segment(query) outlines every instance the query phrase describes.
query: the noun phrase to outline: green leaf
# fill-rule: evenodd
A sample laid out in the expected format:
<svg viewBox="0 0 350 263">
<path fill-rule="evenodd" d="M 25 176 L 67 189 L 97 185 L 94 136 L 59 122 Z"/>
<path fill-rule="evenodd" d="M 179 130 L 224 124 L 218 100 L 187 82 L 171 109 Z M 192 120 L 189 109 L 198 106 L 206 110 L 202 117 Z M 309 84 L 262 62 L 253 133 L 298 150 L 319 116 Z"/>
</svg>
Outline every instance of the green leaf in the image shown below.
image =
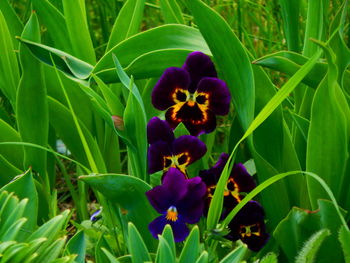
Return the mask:
<svg viewBox="0 0 350 263">
<path fill-rule="evenodd" d="M 330 50 L 323 46 L 328 60 L 329 69 L 326 76 L 316 91 L 312 104 L 311 113 L 310 126 L 308 135 L 306 169 L 321 176 L 330 187 L 339 201 L 343 186 L 342 184 L 345 177 L 346 162 L 348 158 L 348 153 L 349 133 L 347 119 L 350 112 L 348 105 L 346 103 L 341 106 L 339 102 L 346 99 L 337 82 L 337 68 L 334 62 L 334 55 Z M 325 192 L 316 184 L 308 180 L 308 187 L 312 205 L 316 207 L 316 200 L 325 196 Z M 342 199 L 340 203 L 344 202 Z"/>
<path fill-rule="evenodd" d="M 14 51 L 14 47 L 12 41 L 13 38 L 10 33 L 4 16 L 0 10 L 0 36 L 1 34 L 0 43 L 0 49 L 2 53 L 0 60 L 0 75 L 2 76 L 0 80 L 0 89 L 7 98 L 11 103 L 13 108 L 15 108 L 17 86 L 18 86 L 20 75 L 16 55 Z"/>
<path fill-rule="evenodd" d="M 149 203 L 146 197 L 145 192 L 150 190 L 152 187 L 141 180 L 135 177 L 124 175 L 110 174 L 108 175 L 99 175 L 81 176 L 80 179 L 85 182 L 105 196 L 111 203 L 116 204 L 127 211 L 126 218 L 135 225 L 141 234 L 150 252 L 154 249 L 156 241 L 149 232 L 148 225 L 157 215 L 155 211 Z"/>
<path fill-rule="evenodd" d="M 48 144 L 48 136 L 49 122 L 47 98 L 45 82 L 41 63 L 34 58 L 26 46 L 21 43 L 20 50 L 20 58 L 22 73 L 17 93 L 17 104 L 16 113 L 18 128 L 23 141 L 45 146 Z M 33 170 L 37 171 L 43 179 L 49 189 L 46 166 L 47 158 L 47 153 L 39 149 L 26 147 L 25 150 L 25 169 L 32 165 Z M 40 30 L 39 23 L 37 19 L 36 13 L 33 12 L 23 31 L 22 37 L 35 41 L 40 42 Z"/>
<path fill-rule="evenodd" d="M 218 68 L 219 74 L 226 82 L 230 90 L 235 107 L 240 121 L 244 130 L 246 130 L 254 118 L 254 81 L 252 67 L 245 49 L 225 20 L 221 17 L 217 13 L 202 2 L 198 0 L 193 0 L 188 3 L 195 20 L 211 51 Z"/>
<path fill-rule="evenodd" d="M 248 250 L 246 245 L 241 245 L 243 246 L 238 247 L 226 256 L 219 262 L 221 263 L 238 263 L 242 261 L 245 255 Z"/>
<path fill-rule="evenodd" d="M 195 263 L 205 263 L 209 262 L 209 258 L 208 253 L 207 251 L 203 251 L 196 261 Z"/>
<path fill-rule="evenodd" d="M 198 226 L 195 225 L 192 229 L 189 235 L 186 240 L 185 244 L 181 252 L 179 259 L 179 263 L 188 263 L 195 262 L 199 254 L 200 239 L 199 238 L 199 230 Z"/>
<path fill-rule="evenodd" d="M 87 22 L 86 17 L 85 9 L 79 4 L 79 0 L 62 0 L 67 29 L 71 45 L 72 45 L 73 53 L 76 57 L 91 64 L 96 64 L 96 59 L 94 49 L 90 35 Z"/>
<path fill-rule="evenodd" d="M 182 66 L 188 53 L 192 51 L 201 51 L 207 54 L 211 54 L 199 31 L 191 27 L 180 25 L 165 25 L 142 32 L 126 40 L 121 42 L 110 50 L 102 57 L 94 68 L 93 73 L 97 75 L 106 83 L 117 82 L 119 80 L 115 74 L 115 65 L 111 54 L 115 54 L 122 66 L 127 69 L 127 74 L 133 75 L 137 80 L 139 77 L 135 71 L 135 67 L 130 65 L 137 63 L 137 72 L 142 72 L 142 78 L 160 76 L 166 68 L 173 66 Z M 175 58 L 179 52 L 182 53 L 181 60 Z M 169 52 L 173 52 L 173 56 L 169 56 Z M 136 62 L 140 59 L 143 62 Z M 134 69 L 128 69 L 129 66 Z M 157 63 L 152 62 L 157 61 Z"/>
<path fill-rule="evenodd" d="M 259 263 L 278 263 L 278 260 L 276 254 L 272 252 L 269 253 L 260 260 Z"/>
<path fill-rule="evenodd" d="M 176 255 L 176 250 L 174 238 L 171 226 L 168 224 L 167 224 L 164 229 L 162 235 L 162 236 L 167 242 L 172 251 L 172 254 L 175 259 Z"/>
<path fill-rule="evenodd" d="M 279 0 L 279 2 L 281 6 L 281 11 L 283 19 L 284 34 L 286 38 L 287 42 L 288 50 L 298 52 L 300 48 L 299 29 L 299 22 L 300 20 L 299 15 L 300 5 L 300 1 L 298 0 L 291 2 L 287 0 Z"/>
<path fill-rule="evenodd" d="M 345 229 L 343 226 L 340 228 L 339 235 L 339 240 L 341 244 L 343 250 L 345 262 L 348 263 L 350 262 L 350 234 L 349 230 Z"/>
<path fill-rule="evenodd" d="M 67 28 L 66 21 L 62 13 L 52 4 L 47 0 L 32 0 L 33 8 L 38 15 L 40 22 L 45 25 L 50 36 L 54 43 L 57 48 L 62 50 L 66 52 L 72 52 L 72 47 L 70 41 L 68 37 L 68 32 Z M 49 61 L 51 60 L 46 60 Z"/>
<path fill-rule="evenodd" d="M 143 15 L 145 0 L 127 0 L 124 4 L 120 11 L 119 10 L 118 16 L 113 26 L 107 46 L 107 51 L 109 50 L 122 41 L 130 37 L 139 32 Z"/>
<path fill-rule="evenodd" d="M 309 240 L 306 242 L 301 250 L 298 255 L 295 262 L 298 263 L 310 263 L 315 262 L 316 255 L 322 243 L 325 239 L 326 237 L 330 235 L 330 231 L 327 229 L 322 229 L 311 236 Z"/>
<path fill-rule="evenodd" d="M 173 24 L 171 23 L 178 24 L 185 24 L 184 18 L 183 17 L 182 12 L 176 0 L 161 0 L 160 2 L 160 6 L 162 14 L 164 18 L 165 23 L 166 23 Z"/>
<path fill-rule="evenodd" d="M 175 263 L 175 258 L 169 245 L 165 239 L 161 236 L 159 234 L 159 245 L 157 253 L 156 262 L 159 263 Z"/>
<path fill-rule="evenodd" d="M 0 148 L 0 154 L 4 156 L 9 162 L 15 166 L 20 169 L 23 169 L 24 150 L 22 146 L 10 146 L 2 145 Z M 0 142 L 20 142 L 21 140 L 20 136 L 16 130 L 12 128 L 9 124 L 0 119 Z M 3 183 L 8 183 L 8 181 L 7 181 Z M 7 175 L 2 175 L 5 176 Z"/>
<path fill-rule="evenodd" d="M 16 47 L 18 46 L 18 42 L 16 40 L 14 36 L 19 36 L 23 30 L 23 24 L 22 22 L 16 14 L 15 10 L 14 9 L 11 5 L 9 1 L 0 1 L 0 10 L 4 16 L 5 20 L 7 23 L 10 34 L 12 37 L 13 46 Z"/>
<path fill-rule="evenodd" d="M 34 228 L 37 224 L 38 202 L 38 198 L 37 193 L 31 171 L 28 171 L 24 174 L 19 176 L 14 180 L 9 183 L 3 187 L 2 187 L 0 191 L 14 192 L 16 196 L 17 196 L 21 199 L 28 198 L 28 203 L 24 211 L 23 216 L 27 218 L 28 220 L 24 226 L 27 231 L 24 231 L 21 236 L 18 240 L 20 241 L 26 238 Z"/>
<path fill-rule="evenodd" d="M 86 246 L 86 242 L 85 238 L 84 231 L 79 231 L 69 240 L 66 246 L 65 253 L 68 255 L 75 254 L 78 256 L 75 258 L 75 262 L 78 263 L 84 263 L 85 261 Z"/>
<path fill-rule="evenodd" d="M 146 261 L 151 261 L 147 248 L 141 236 L 135 226 L 131 223 L 129 223 L 128 226 L 128 239 L 129 237 L 128 244 L 129 250 L 132 258 L 132 262 L 135 263 L 142 263 Z"/>
<path fill-rule="evenodd" d="M 84 61 L 81 60 L 67 53 L 57 49 L 22 38 L 17 38 L 30 49 L 34 56 L 42 62 L 50 66 L 53 66 L 52 59 L 58 69 L 74 80 L 82 80 L 88 78 L 93 68 L 93 66 Z"/>
<path fill-rule="evenodd" d="M 66 241 L 66 237 L 64 237 L 56 240 L 44 251 L 40 254 L 38 258 L 36 258 L 36 262 L 50 262 L 56 259 L 61 253 Z"/>
</svg>

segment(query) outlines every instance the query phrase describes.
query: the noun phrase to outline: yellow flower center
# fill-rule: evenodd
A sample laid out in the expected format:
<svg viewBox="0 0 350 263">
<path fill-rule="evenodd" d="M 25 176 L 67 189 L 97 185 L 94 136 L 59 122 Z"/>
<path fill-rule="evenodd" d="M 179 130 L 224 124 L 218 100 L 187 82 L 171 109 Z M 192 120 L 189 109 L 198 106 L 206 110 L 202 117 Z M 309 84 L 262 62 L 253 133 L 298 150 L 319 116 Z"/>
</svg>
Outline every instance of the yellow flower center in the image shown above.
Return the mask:
<svg viewBox="0 0 350 263">
<path fill-rule="evenodd" d="M 178 218 L 178 215 L 177 210 L 175 206 L 170 206 L 168 210 L 167 209 L 166 219 L 170 221 L 176 222 Z"/>
<path fill-rule="evenodd" d="M 186 168 L 190 161 L 189 153 L 185 152 L 177 155 L 168 156 L 164 156 L 164 170 L 166 171 L 171 167 L 179 169 L 182 173 L 186 174 Z"/>
<path fill-rule="evenodd" d="M 260 227 L 259 223 L 255 223 L 257 224 L 247 225 L 248 226 L 242 225 L 240 227 L 240 235 L 243 237 L 241 238 L 247 237 L 251 237 L 253 235 L 259 236 L 261 235 L 260 231 Z"/>
</svg>

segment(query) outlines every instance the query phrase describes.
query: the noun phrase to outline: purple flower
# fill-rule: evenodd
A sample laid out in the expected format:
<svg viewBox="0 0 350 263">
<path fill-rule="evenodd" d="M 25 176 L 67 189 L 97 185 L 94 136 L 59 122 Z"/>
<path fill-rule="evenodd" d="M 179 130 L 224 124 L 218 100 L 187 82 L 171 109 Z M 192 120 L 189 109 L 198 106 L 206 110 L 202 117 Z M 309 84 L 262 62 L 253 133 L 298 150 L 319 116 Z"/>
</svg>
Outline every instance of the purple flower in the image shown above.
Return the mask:
<svg viewBox="0 0 350 263">
<path fill-rule="evenodd" d="M 90 221 L 95 222 L 101 218 L 102 216 L 102 206 L 101 208 L 97 210 L 91 215 L 90 220 Z"/>
<path fill-rule="evenodd" d="M 228 226 L 231 232 L 225 237 L 230 240 L 235 241 L 239 239 L 246 244 L 247 244 L 248 248 L 254 251 L 259 251 L 266 243 L 270 237 L 265 228 L 264 215 L 264 211 L 262 207 L 258 202 L 254 201 L 249 201 L 239 212 L 233 219 Z"/>
<path fill-rule="evenodd" d="M 192 52 L 187 58 L 185 63 L 182 68 L 173 67 L 167 68 L 155 86 L 152 93 L 152 102 L 155 108 L 162 110 L 167 110 L 165 116 L 167 121 L 173 129 L 182 121 L 189 131 L 191 135 L 197 136 L 203 133 L 210 133 L 216 128 L 216 115 L 225 115 L 229 113 L 230 97 L 230 93 L 225 82 L 217 78 L 217 74 L 214 65 L 208 56 L 200 52 Z"/>
<path fill-rule="evenodd" d="M 148 170 L 150 174 L 161 170 L 166 171 L 171 167 L 178 168 L 186 177 L 186 170 L 187 166 L 199 159 L 206 153 L 206 145 L 195 136 L 185 135 L 175 139 L 173 132 L 168 123 L 159 119 L 158 117 L 154 117 L 148 122 L 147 131 L 148 141 L 150 145 L 148 152 Z"/>
<path fill-rule="evenodd" d="M 154 187 L 155 188 L 145 193 L 151 204 L 160 215 L 149 224 L 149 229 L 154 238 L 158 238 L 158 235 L 161 234 L 166 224 L 169 224 L 172 228 L 174 235 L 175 242 L 181 242 L 188 236 L 189 230 L 186 223 L 193 224 L 198 222 L 203 212 L 203 200 L 206 190 L 205 184 L 202 182 L 200 177 L 196 177 L 189 179 L 185 179 L 182 173 L 178 170 L 174 168 L 170 168 L 164 177 L 162 185 Z"/>
<path fill-rule="evenodd" d="M 244 193 L 247 193 L 254 189 L 256 185 L 252 177 L 247 171 L 242 163 L 235 164 L 229 177 L 227 183 L 226 188 L 224 194 L 224 203 L 223 218 L 244 198 Z M 207 202 L 205 211 L 207 211 L 221 174 L 228 159 L 229 155 L 225 153 L 222 153 L 219 158 L 218 162 L 211 168 L 207 170 L 200 171 L 199 177 L 201 177 L 207 188 Z"/>
</svg>

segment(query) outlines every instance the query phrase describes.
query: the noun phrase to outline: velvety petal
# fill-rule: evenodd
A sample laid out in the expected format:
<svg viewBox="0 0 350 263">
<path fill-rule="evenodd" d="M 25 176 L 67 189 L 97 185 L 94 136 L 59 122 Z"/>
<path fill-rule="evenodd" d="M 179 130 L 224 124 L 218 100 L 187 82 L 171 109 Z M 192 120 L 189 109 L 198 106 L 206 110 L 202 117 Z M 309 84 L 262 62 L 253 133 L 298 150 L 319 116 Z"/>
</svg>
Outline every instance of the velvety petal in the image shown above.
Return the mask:
<svg viewBox="0 0 350 263">
<path fill-rule="evenodd" d="M 256 186 L 255 182 L 253 178 L 247 171 L 243 164 L 239 163 L 235 164 L 232 170 L 231 175 L 238 186 L 239 190 L 239 192 L 245 192 L 247 193 L 253 190 Z"/>
<path fill-rule="evenodd" d="M 175 104 L 175 100 L 177 95 L 177 91 L 183 90 L 187 90 L 190 83 L 190 77 L 188 72 L 181 68 L 171 67 L 167 68 L 155 86 L 152 92 L 152 103 L 154 107 L 160 110 L 166 110 L 171 106 Z M 179 99 L 182 100 L 181 96 Z"/>
<path fill-rule="evenodd" d="M 264 212 L 262 206 L 258 202 L 254 201 L 249 201 L 241 210 L 231 222 L 228 226 L 231 231 L 226 237 L 231 240 L 235 240 L 240 239 L 245 243 L 246 243 L 251 250 L 256 251 L 260 250 L 266 243 L 269 239 L 269 235 L 266 231 L 264 220 Z M 260 234 L 243 235 L 241 231 L 245 226 L 251 226 L 251 231 Z"/>
<path fill-rule="evenodd" d="M 219 158 L 219 159 L 214 166 L 207 170 L 202 170 L 199 172 L 199 176 L 201 177 L 203 181 L 207 186 L 207 187 L 216 185 L 225 166 L 229 157 L 229 155 L 225 153 L 222 153 Z"/>
<path fill-rule="evenodd" d="M 178 210 L 185 222 L 192 224 L 198 222 L 203 213 L 204 203 L 204 197 L 206 193 L 206 186 L 199 177 L 195 177 L 188 180 L 188 191 L 184 198 L 177 202 L 176 206 Z"/>
<path fill-rule="evenodd" d="M 209 133 L 213 131 L 216 127 L 216 119 L 215 115 L 212 111 L 207 109 L 203 110 L 199 107 L 197 103 L 193 104 L 193 105 L 187 102 L 180 105 L 174 105 L 168 109 L 165 115 L 166 119 L 170 125 L 174 129 L 180 122 L 184 122 L 183 123 L 192 136 L 197 136 L 203 133 Z"/>
<path fill-rule="evenodd" d="M 224 115 L 228 114 L 229 110 L 230 102 L 231 99 L 230 92 L 225 82 L 217 78 L 203 78 L 199 83 L 197 89 L 197 93 L 208 94 L 207 99 L 209 103 L 208 107 L 214 114 L 219 115 Z"/>
<path fill-rule="evenodd" d="M 177 155 L 181 153 L 186 153 L 188 160 L 185 161 L 189 164 L 186 165 L 188 165 L 196 161 L 205 155 L 205 154 L 207 150 L 206 145 L 196 137 L 194 136 L 188 135 L 184 135 L 174 140 L 174 141 L 172 145 L 172 151 L 174 155 Z"/>
<path fill-rule="evenodd" d="M 187 70 L 190 74 L 191 82 L 189 89 L 192 93 L 195 91 L 200 80 L 204 77 L 217 77 L 217 73 L 216 72 L 215 67 L 209 56 L 201 52 L 197 51 L 190 53 L 186 60 L 184 65 L 183 68 Z"/>
<path fill-rule="evenodd" d="M 151 144 L 148 150 L 148 171 L 150 174 L 163 170 L 164 166 L 164 156 L 170 156 L 171 154 L 170 150 L 169 146 L 170 147 L 168 143 L 163 141 L 158 141 L 152 144 Z"/>
<path fill-rule="evenodd" d="M 168 210 L 170 206 L 176 206 L 178 200 L 182 200 L 187 193 L 188 195 L 188 183 L 181 172 L 174 168 L 170 168 L 168 172 L 165 174 L 162 185 L 154 187 L 154 188 L 146 192 L 146 195 L 149 201 L 158 213 L 164 213 Z"/>
<path fill-rule="evenodd" d="M 182 242 L 189 234 L 189 230 L 184 221 L 180 218 L 176 221 L 175 222 L 167 220 L 164 215 L 158 217 L 149 224 L 149 229 L 153 237 L 157 239 L 159 234 L 162 234 L 164 228 L 167 223 L 171 226 L 174 236 L 175 243 L 176 242 Z"/>
<path fill-rule="evenodd" d="M 147 131 L 148 143 L 152 144 L 158 141 L 164 141 L 170 143 L 175 139 L 173 132 L 171 128 L 167 122 L 159 119 L 158 117 L 153 117 L 148 123 L 147 127 Z"/>
</svg>

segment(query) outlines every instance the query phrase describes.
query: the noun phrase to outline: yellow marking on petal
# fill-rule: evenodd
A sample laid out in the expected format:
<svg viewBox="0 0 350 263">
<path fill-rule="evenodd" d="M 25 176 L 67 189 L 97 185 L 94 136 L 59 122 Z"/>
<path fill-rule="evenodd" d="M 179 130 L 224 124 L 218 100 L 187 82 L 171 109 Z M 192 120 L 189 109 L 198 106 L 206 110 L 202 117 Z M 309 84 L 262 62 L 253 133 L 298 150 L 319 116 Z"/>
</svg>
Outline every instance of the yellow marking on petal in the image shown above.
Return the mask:
<svg viewBox="0 0 350 263">
<path fill-rule="evenodd" d="M 239 231 L 242 238 L 247 237 L 251 237 L 253 235 L 257 236 L 261 236 L 260 229 L 260 224 L 258 223 L 250 225 L 240 225 L 240 229 Z M 252 231 L 252 229 L 250 229 L 254 227 L 255 227 L 259 230 L 257 231 Z"/>
<path fill-rule="evenodd" d="M 168 171 L 170 167 L 176 168 L 180 170 L 182 173 L 186 175 L 186 168 L 190 162 L 191 159 L 188 152 L 184 152 L 177 155 L 168 156 L 164 156 L 163 159 L 163 166 L 165 171 Z M 186 156 L 186 158 L 185 162 L 181 163 L 179 163 L 179 159 L 184 156 Z M 169 164 L 170 162 L 170 165 L 166 165 Z"/>
<path fill-rule="evenodd" d="M 170 221 L 176 222 L 178 219 L 178 215 L 177 210 L 175 206 L 170 206 L 168 210 L 167 209 L 166 219 Z"/>
<path fill-rule="evenodd" d="M 190 94 L 189 91 L 181 88 L 175 88 L 175 89 L 172 95 L 173 100 L 175 103 L 176 104 L 185 102 L 190 98 Z M 185 101 L 180 101 L 177 96 L 179 94 L 177 93 L 182 93 L 187 96 L 186 97 Z"/>
<path fill-rule="evenodd" d="M 172 110 L 171 119 L 174 121 L 182 122 L 182 119 L 177 117 L 177 114 L 182 107 L 186 102 L 180 102 L 178 103 L 173 106 L 172 105 Z"/>
</svg>

